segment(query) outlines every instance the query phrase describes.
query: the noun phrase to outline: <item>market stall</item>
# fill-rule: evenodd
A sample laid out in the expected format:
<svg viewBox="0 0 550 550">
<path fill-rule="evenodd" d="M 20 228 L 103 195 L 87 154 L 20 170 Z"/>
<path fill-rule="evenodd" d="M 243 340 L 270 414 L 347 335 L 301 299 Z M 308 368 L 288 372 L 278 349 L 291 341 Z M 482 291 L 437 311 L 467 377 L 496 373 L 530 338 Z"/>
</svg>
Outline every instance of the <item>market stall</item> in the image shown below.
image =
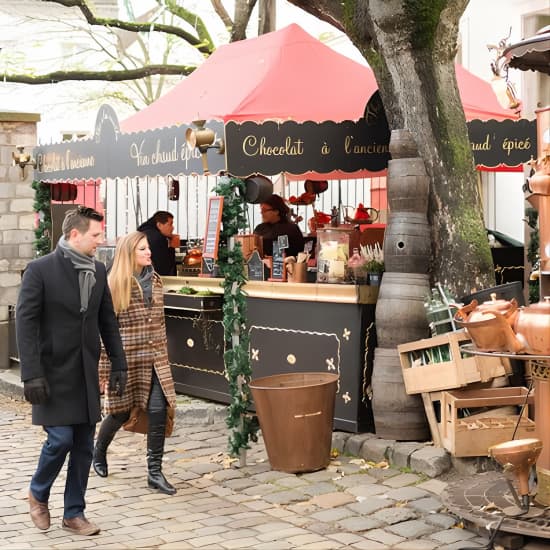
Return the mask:
<svg viewBox="0 0 550 550">
<path fill-rule="evenodd" d="M 106 105 L 99 110 L 94 139 L 38 147 L 34 153 L 37 160 L 35 179 L 53 184 L 87 178 L 100 178 L 103 183 L 108 235 L 114 237 L 134 228 L 130 220 L 142 213 L 144 219 L 156 210 L 178 208 L 178 231 L 183 238 L 192 237 L 182 230 L 193 203 L 203 219 L 194 237 L 205 235 L 209 181 L 196 175 L 203 173 L 205 156 L 210 174 L 228 173 L 243 178 L 256 173 L 267 175 L 284 174 L 285 180 L 337 180 L 341 192 L 347 181 L 382 177 L 388 161 L 389 130 L 376 98 L 376 85 L 371 70 L 336 53 L 294 24 L 278 32 L 219 48 L 201 67 L 165 96 L 119 126 L 115 112 Z M 340 374 L 334 426 L 351 431 L 373 431 L 368 391 L 375 339 L 374 320 L 377 286 L 354 283 L 345 273 L 345 263 L 353 254 L 354 223 L 344 228 L 347 249 L 337 271 L 344 274 L 337 282 L 288 283 L 283 276 L 277 281 L 258 280 L 247 284 L 251 363 L 255 377 L 281 372 L 330 371 Z M 177 390 L 227 403 L 230 398 L 224 373 L 220 298 L 180 296 L 181 287 L 217 292 L 220 280 L 212 277 L 188 277 L 166 278 L 166 310 L 170 356 Z M 474 155 L 486 155 L 478 164 L 492 166 L 521 164 L 529 149 L 508 150 L 506 155 L 490 155 L 502 149 L 509 132 L 532 134 L 532 126 L 526 121 L 497 122 L 514 116 L 499 107 L 489 85 L 456 67 L 468 119 L 481 116 L 492 120 L 476 123 L 471 138 Z M 212 150 L 188 147 L 185 136 L 201 127 L 213 130 Z M 195 178 L 194 194 L 171 186 L 176 179 Z M 365 224 L 363 234 L 378 232 L 372 243 L 383 240 L 383 224 Z M 117 200 L 121 194 L 130 197 L 120 210 Z M 338 199 L 337 205 L 350 204 L 346 199 Z M 203 193 L 199 199 L 199 187 L 205 182 Z M 143 186 L 154 191 L 143 195 Z M 192 122 L 203 118 L 202 126 Z M 146 204 L 146 212 L 137 208 Z"/>
</svg>

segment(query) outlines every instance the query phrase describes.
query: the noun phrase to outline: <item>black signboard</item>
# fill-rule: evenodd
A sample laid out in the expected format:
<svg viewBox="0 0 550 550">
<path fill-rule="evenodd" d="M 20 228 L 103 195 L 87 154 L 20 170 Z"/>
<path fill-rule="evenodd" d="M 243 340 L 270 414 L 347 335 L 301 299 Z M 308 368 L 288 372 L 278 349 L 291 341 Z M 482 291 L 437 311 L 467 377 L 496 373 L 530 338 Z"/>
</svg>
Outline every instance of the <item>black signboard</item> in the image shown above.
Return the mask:
<svg viewBox="0 0 550 550">
<path fill-rule="evenodd" d="M 98 112 L 94 136 L 90 139 L 39 146 L 32 151 L 38 163 L 34 173 L 34 179 L 44 181 L 53 181 L 83 179 L 158 176 L 185 174 L 203 174 L 203 169 L 200 152 L 195 148 L 191 148 L 187 145 L 185 136 L 187 130 L 192 125 L 183 125 L 126 134 L 120 131 L 118 119 L 113 108 L 108 105 L 102 105 Z M 215 174 L 225 169 L 225 157 L 213 152 L 208 157 L 209 168 L 211 173 Z M 223 138 L 223 122 L 210 120 L 205 125 L 214 131 L 216 138 Z"/>
<path fill-rule="evenodd" d="M 202 259 L 201 268 L 201 272 L 199 276 L 206 277 L 213 277 L 214 275 L 214 271 L 215 259 L 210 257 L 207 257 L 203 256 Z"/>
<path fill-rule="evenodd" d="M 221 224 L 223 203 L 223 197 L 216 196 L 209 199 L 206 229 L 203 246 L 203 257 L 218 258 L 218 252 L 219 236 Z"/>
<path fill-rule="evenodd" d="M 273 241 L 272 255 L 272 259 L 271 276 L 269 280 L 276 281 L 286 281 L 286 273 L 284 261 L 285 259 L 285 254 L 284 249 L 281 249 L 277 241 Z"/>
<path fill-rule="evenodd" d="M 248 280 L 255 280 L 264 281 L 264 269 L 265 265 L 258 251 L 254 250 L 250 256 L 247 262 L 248 270 Z"/>
<path fill-rule="evenodd" d="M 491 168 L 495 168 L 501 166 L 514 167 L 529 161 L 531 157 L 537 158 L 537 144 L 536 121 L 522 120 L 487 121 L 475 120 L 468 122 L 468 133 L 476 165 Z"/>
<path fill-rule="evenodd" d="M 244 177 L 257 173 L 268 175 L 274 175 L 284 171 L 295 174 L 302 174 L 309 171 L 323 173 L 339 170 L 349 173 L 366 169 L 374 172 L 386 169 L 389 158 L 389 134 L 378 131 L 378 127 L 369 127 L 364 118 L 356 122 L 352 121 L 315 123 L 310 121 L 299 123 L 292 121 L 281 123 L 271 121 L 262 123 L 246 122 L 239 124 L 231 121 L 226 124 L 226 154 L 229 173 L 239 177 Z"/>
</svg>

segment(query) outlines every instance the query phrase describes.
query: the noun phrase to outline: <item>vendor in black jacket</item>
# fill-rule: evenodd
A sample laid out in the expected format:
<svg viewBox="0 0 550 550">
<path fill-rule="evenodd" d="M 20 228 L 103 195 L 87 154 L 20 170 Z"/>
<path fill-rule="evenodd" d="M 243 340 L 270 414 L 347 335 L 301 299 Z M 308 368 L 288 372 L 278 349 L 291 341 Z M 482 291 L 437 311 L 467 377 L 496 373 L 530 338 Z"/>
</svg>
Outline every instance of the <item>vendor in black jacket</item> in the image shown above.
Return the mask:
<svg viewBox="0 0 550 550">
<path fill-rule="evenodd" d="M 152 217 L 138 227 L 138 231 L 145 233 L 150 247 L 153 266 L 158 275 L 173 276 L 177 274 L 176 268 L 175 249 L 169 246 L 169 240 L 172 236 L 174 231 L 174 216 L 170 213 L 166 211 L 157 211 Z"/>
<path fill-rule="evenodd" d="M 279 195 L 274 194 L 259 205 L 263 221 L 254 230 L 255 234 L 260 235 L 263 239 L 263 254 L 267 256 L 272 256 L 273 241 L 282 235 L 287 235 L 289 246 L 285 251 L 287 256 L 295 256 L 304 250 L 304 238 L 299 226 L 289 220 L 290 209 Z"/>
</svg>

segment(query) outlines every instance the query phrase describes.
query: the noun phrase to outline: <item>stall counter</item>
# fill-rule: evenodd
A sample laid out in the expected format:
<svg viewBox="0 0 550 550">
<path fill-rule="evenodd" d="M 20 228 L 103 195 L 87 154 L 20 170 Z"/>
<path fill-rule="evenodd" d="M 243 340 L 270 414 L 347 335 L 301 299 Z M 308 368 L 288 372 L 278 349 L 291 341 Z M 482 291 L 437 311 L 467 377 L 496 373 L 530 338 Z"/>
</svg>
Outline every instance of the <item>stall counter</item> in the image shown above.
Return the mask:
<svg viewBox="0 0 550 550">
<path fill-rule="evenodd" d="M 335 428 L 351 432 L 374 432 L 369 395 L 375 339 L 374 312 L 379 287 L 349 285 L 251 281 L 243 288 L 247 295 L 247 315 L 250 338 L 250 353 L 253 378 L 291 372 L 333 372 L 340 375 L 335 408 Z M 177 392 L 225 403 L 230 403 L 229 387 L 225 375 L 223 359 L 224 345 L 222 315 L 223 298 L 222 279 L 204 278 L 163 277 L 169 356 Z M 190 296 L 177 294 L 182 287 L 219 292 L 219 296 Z"/>
</svg>

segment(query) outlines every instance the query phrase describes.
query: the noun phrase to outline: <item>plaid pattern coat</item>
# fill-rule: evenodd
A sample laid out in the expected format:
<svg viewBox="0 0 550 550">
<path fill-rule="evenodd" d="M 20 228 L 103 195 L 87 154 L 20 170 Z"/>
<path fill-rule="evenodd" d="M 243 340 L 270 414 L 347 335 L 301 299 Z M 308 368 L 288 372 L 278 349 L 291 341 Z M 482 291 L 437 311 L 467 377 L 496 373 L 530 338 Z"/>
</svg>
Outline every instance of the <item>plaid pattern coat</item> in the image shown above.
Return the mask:
<svg viewBox="0 0 550 550">
<path fill-rule="evenodd" d="M 144 302 L 137 281 L 133 282 L 130 304 L 127 310 L 118 315 L 120 333 L 128 365 L 128 381 L 122 397 L 118 397 L 115 393 L 110 391 L 108 382 L 110 370 L 110 363 L 104 349 L 102 351 L 99 367 L 100 384 L 105 388 L 104 413 L 111 414 L 128 411 L 135 407 L 146 410 L 151 387 L 153 367 L 157 374 L 169 407 L 176 407 L 176 398 L 173 380 L 168 360 L 162 280 L 155 272 L 153 281 L 152 304 L 147 307 Z"/>
</svg>

